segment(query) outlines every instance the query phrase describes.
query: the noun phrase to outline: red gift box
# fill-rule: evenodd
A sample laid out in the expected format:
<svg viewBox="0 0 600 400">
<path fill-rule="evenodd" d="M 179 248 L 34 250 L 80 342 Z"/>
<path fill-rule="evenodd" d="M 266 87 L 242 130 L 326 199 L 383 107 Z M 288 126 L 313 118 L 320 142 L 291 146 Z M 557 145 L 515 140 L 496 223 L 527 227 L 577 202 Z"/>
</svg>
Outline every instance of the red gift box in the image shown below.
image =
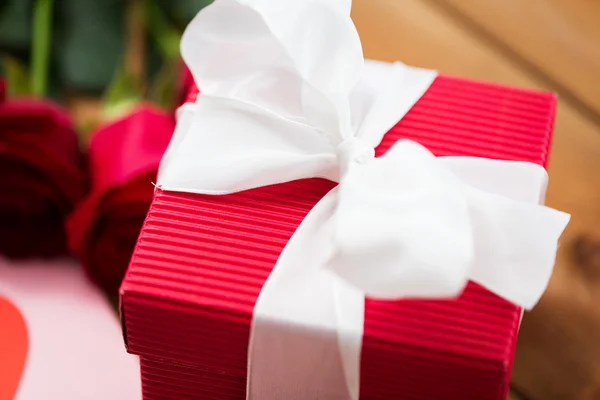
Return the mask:
<svg viewBox="0 0 600 400">
<path fill-rule="evenodd" d="M 141 356 L 144 399 L 245 399 L 248 344 L 253 308 L 263 285 L 285 245 L 306 214 L 336 184 L 320 179 L 306 179 L 227 195 L 215 196 L 168 192 L 157 189 L 121 290 L 121 312 L 128 351 Z M 449 400 L 498 400 L 506 398 L 521 314 L 521 308 L 470 282 L 459 299 L 446 300 L 414 300 L 382 301 L 366 299 L 364 333 L 361 357 L 360 399 Z M 376 150 L 378 157 L 400 138 L 408 138 L 423 144 L 437 156 L 458 155 L 526 161 L 545 166 L 552 134 L 556 100 L 553 94 L 470 81 L 442 75 L 437 77 L 429 89 L 398 124 L 388 132 Z"/>
</svg>

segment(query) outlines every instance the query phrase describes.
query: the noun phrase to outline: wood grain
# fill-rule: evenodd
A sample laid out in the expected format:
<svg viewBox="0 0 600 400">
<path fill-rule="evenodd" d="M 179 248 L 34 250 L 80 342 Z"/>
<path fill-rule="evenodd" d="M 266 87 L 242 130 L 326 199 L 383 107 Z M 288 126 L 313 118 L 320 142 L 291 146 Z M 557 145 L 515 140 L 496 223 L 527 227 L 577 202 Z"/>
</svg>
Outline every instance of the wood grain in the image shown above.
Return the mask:
<svg viewBox="0 0 600 400">
<path fill-rule="evenodd" d="M 574 244 L 583 236 L 589 241 L 600 240 L 600 129 L 587 114 L 578 109 L 576 103 L 565 99 L 559 102 L 553 148 L 549 167 L 550 183 L 547 199 L 548 204 L 572 214 L 572 221 L 564 236 L 555 271 L 549 289 L 538 307 L 524 318 L 512 382 L 526 398 L 537 400 L 599 400 L 600 381 L 600 279 L 592 279 L 589 269 L 573 258 Z M 401 60 L 409 64 L 437 69 L 450 74 L 539 89 L 556 90 L 548 82 L 496 48 L 461 21 L 446 13 L 445 9 L 420 0 L 354 0 L 353 17 L 362 39 L 366 57 L 384 60 Z"/>
<path fill-rule="evenodd" d="M 440 0 L 439 4 L 444 3 L 474 23 L 485 32 L 497 39 L 506 49 L 513 52 L 554 83 L 560 91 L 571 93 L 600 115 L 600 80 L 597 75 L 600 70 L 600 2 L 591 0 Z"/>
<path fill-rule="evenodd" d="M 529 398 L 538 400 L 600 400 L 600 278 L 600 264 L 586 265 L 575 257 L 576 245 L 576 238 L 569 238 L 558 258 L 557 267 L 547 291 L 537 308 L 523 319 L 517 350 L 517 355 L 513 371 L 513 384 Z M 600 254 L 600 244 L 596 241 L 594 245 Z"/>
</svg>

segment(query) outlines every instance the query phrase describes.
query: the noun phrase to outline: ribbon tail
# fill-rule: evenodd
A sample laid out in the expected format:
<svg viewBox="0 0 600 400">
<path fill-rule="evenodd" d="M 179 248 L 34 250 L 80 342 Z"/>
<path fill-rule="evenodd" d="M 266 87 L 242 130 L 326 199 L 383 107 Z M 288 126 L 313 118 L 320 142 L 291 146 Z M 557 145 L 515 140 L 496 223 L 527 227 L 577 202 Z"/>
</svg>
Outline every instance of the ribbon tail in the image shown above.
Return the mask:
<svg viewBox="0 0 600 400">
<path fill-rule="evenodd" d="M 529 310 L 534 307 L 544 292 L 552 273 L 559 239 L 570 218 L 568 214 L 540 205 L 517 201 L 470 187 L 467 192 L 476 246 L 475 262 L 471 274 L 471 279 L 487 288 L 500 296 Z"/>
<path fill-rule="evenodd" d="M 248 378 L 247 399 L 258 400 L 267 399 L 306 400 L 319 398 L 337 400 L 358 400 L 360 373 L 360 361 L 364 316 L 364 297 L 361 292 L 350 287 L 325 268 L 324 264 L 329 256 L 333 225 L 331 221 L 337 200 L 337 189 L 333 189 L 309 212 L 287 244 L 262 289 L 254 309 L 248 353 Z"/>
<path fill-rule="evenodd" d="M 548 284 L 554 265 L 558 241 L 570 218 L 568 214 L 543 206 L 548 177 L 544 168 L 533 163 L 495 160 L 471 157 L 440 157 L 439 161 L 451 170 L 465 185 L 476 250 L 474 265 L 470 278 L 502 297 L 527 309 L 531 309 L 538 301 Z"/>
</svg>

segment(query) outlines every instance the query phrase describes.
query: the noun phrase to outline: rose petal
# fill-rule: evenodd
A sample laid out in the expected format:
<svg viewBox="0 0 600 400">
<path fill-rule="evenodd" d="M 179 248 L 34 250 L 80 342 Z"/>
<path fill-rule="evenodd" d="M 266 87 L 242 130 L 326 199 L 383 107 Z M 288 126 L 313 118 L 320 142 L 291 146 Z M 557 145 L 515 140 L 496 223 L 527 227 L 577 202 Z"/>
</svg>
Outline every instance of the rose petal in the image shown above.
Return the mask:
<svg viewBox="0 0 600 400">
<path fill-rule="evenodd" d="M 12 258 L 53 256 L 67 253 L 63 221 L 66 216 L 85 192 L 85 180 L 82 168 L 82 158 L 78 148 L 78 140 L 67 115 L 60 107 L 48 101 L 28 99 L 11 100 L 0 103 L 0 168 L 3 172 L 0 176 L 0 208 L 4 222 L 0 227 L 0 252 Z"/>
</svg>

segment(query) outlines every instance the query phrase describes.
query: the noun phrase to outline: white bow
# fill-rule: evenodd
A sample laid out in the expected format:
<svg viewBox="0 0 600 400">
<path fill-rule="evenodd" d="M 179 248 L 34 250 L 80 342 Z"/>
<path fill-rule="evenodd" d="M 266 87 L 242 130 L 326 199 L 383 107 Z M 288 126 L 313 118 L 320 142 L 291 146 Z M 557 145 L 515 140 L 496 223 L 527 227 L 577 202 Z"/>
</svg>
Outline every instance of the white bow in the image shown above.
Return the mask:
<svg viewBox="0 0 600 400">
<path fill-rule="evenodd" d="M 374 158 L 374 149 L 388 130 L 399 121 L 429 87 L 436 73 L 399 64 L 364 62 L 360 42 L 349 15 L 350 0 L 218 0 L 198 14 L 186 30 L 182 42 L 182 53 L 202 93 L 194 104 L 180 109 L 178 126 L 160 168 L 158 185 L 167 190 L 219 195 L 305 178 L 320 177 L 339 182 L 308 214 L 287 245 L 262 290 L 254 314 L 249 354 L 249 397 L 264 399 L 275 389 L 285 399 L 315 398 L 311 388 L 329 387 L 326 398 L 358 398 L 359 359 L 365 295 L 380 298 L 424 297 L 429 298 L 457 296 L 470 279 L 526 309 L 533 307 L 545 289 L 553 267 L 558 239 L 570 216 L 539 204 L 544 197 L 547 177 L 545 170 L 536 164 L 465 157 L 434 157 L 425 147 L 405 139 L 398 142 L 382 157 Z M 332 351 L 343 361 L 336 367 L 321 358 Z M 299 333 L 297 326 L 311 327 L 318 338 Z"/>
</svg>

